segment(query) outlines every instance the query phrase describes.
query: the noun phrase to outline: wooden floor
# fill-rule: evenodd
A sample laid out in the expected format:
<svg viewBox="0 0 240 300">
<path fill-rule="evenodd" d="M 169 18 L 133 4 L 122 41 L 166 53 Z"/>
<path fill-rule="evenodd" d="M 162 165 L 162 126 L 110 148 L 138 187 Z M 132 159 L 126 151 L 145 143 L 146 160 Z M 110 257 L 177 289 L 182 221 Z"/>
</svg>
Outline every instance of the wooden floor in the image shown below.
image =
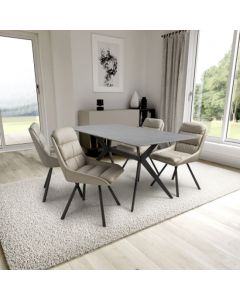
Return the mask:
<svg viewBox="0 0 240 300">
<path fill-rule="evenodd" d="M 239 191 L 181 215 L 157 225 L 125 238 L 87 254 L 55 267 L 54 269 L 169 269 L 240 269 L 240 191 Z M 48 170 L 41 165 L 34 151 L 21 151 L 23 152 L 0 153 L 0 183 L 10 182 L 34 176 L 45 176 Z M 0 269 L 8 269 L 1 247 L 0 248 Z"/>
</svg>

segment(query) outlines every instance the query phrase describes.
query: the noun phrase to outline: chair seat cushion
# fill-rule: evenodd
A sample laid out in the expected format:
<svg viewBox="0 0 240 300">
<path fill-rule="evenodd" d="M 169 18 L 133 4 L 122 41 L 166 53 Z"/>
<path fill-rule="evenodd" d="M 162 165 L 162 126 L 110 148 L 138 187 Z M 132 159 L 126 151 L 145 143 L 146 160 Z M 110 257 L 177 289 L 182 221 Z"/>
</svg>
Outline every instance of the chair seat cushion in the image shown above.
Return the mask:
<svg viewBox="0 0 240 300">
<path fill-rule="evenodd" d="M 82 173 L 85 175 L 88 175 L 100 178 L 105 180 L 109 184 L 111 184 L 113 182 L 120 176 L 123 171 L 122 167 L 118 166 L 120 165 L 106 163 L 102 162 L 98 162 L 98 164 L 86 164 L 77 170 L 77 172 Z"/>
<path fill-rule="evenodd" d="M 192 156 L 191 154 L 177 151 L 173 150 L 175 149 L 167 150 L 164 149 L 164 150 L 157 151 L 152 154 L 151 157 L 152 159 L 160 161 L 164 163 L 171 164 L 169 165 L 177 166 L 184 163 L 188 162 L 188 161 Z"/>
</svg>

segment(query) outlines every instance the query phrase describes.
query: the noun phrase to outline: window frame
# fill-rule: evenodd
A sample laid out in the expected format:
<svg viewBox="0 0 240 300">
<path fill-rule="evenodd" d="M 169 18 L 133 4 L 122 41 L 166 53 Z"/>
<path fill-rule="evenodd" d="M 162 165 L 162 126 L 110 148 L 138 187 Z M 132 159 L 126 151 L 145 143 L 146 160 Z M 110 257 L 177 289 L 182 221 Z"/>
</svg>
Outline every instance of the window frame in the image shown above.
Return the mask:
<svg viewBox="0 0 240 300">
<path fill-rule="evenodd" d="M 232 102 L 233 88 L 234 84 L 234 80 L 236 69 L 237 63 L 238 51 L 240 51 L 240 30 L 233 30 L 233 39 L 231 53 L 230 71 L 227 84 L 226 95 L 224 102 L 224 111 L 222 123 L 221 136 L 219 137 L 207 136 L 206 141 L 223 144 L 233 145 L 236 146 L 240 146 L 240 139 L 231 139 L 227 137 L 229 124 L 230 110 Z M 195 63 L 193 69 L 194 69 L 193 83 L 192 91 L 189 92 L 193 94 L 192 95 L 190 113 L 189 120 L 193 121 L 194 94 L 195 90 L 196 82 L 195 77 L 196 79 L 197 64 L 198 60 L 200 36 L 200 32 L 198 29 L 197 34 L 196 44 L 195 59 Z"/>
<path fill-rule="evenodd" d="M 37 90 L 37 100 L 39 115 L 39 120 L 41 129 L 45 135 L 47 130 L 46 123 L 46 118 L 42 88 L 42 81 L 40 63 L 39 45 L 38 40 L 38 34 L 34 32 L 16 31 L 0 31 L 0 36 L 12 38 L 30 40 L 32 44 L 32 49 L 34 68 L 35 75 L 36 89 L 37 89 L 37 84 L 40 88 L 40 92 Z M 27 149 L 33 149 L 33 143 L 28 143 L 9 145 L 5 145 L 4 135 L 2 125 L 1 127 L 2 122 L 0 122 L 0 133 L 1 137 L 0 152 L 15 151 Z M 1 119 L 1 114 L 0 117 Z"/>
</svg>

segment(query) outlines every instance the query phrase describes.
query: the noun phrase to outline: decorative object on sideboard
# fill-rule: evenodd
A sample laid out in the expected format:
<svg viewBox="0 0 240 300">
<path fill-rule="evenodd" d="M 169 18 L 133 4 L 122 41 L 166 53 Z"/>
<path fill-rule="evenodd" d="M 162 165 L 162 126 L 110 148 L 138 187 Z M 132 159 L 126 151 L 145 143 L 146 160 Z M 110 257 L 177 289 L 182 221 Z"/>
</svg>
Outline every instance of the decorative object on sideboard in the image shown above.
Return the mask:
<svg viewBox="0 0 240 300">
<path fill-rule="evenodd" d="M 130 105 L 131 108 L 139 108 L 139 100 L 140 98 L 137 92 L 138 91 L 134 91 L 134 92 L 131 98 Z"/>
<path fill-rule="evenodd" d="M 142 126 L 143 123 L 147 117 L 154 118 L 156 117 L 155 113 L 155 109 L 153 108 L 148 108 L 148 103 L 147 103 L 148 101 L 146 97 L 142 97 L 139 111 L 139 126 Z"/>
<path fill-rule="evenodd" d="M 102 99 L 97 99 L 96 104 L 97 102 L 97 110 L 99 111 L 103 111 L 104 109 L 104 100 Z"/>
<path fill-rule="evenodd" d="M 124 58 L 124 40 L 120 38 L 114 38 L 106 36 L 92 34 L 92 51 L 93 73 L 93 86 L 94 92 L 123 92 L 123 78 L 124 70 L 123 72 Z"/>
<path fill-rule="evenodd" d="M 146 97 L 142 97 L 141 102 L 141 106 L 140 104 L 141 109 L 147 109 L 147 98 Z"/>
</svg>

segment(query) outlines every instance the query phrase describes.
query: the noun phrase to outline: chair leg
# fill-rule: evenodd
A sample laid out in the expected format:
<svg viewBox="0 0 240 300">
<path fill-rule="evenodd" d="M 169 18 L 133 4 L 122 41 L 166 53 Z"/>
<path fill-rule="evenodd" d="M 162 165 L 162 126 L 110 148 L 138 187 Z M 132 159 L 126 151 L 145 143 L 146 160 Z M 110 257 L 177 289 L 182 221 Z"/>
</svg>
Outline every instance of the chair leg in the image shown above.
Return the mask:
<svg viewBox="0 0 240 300">
<path fill-rule="evenodd" d="M 82 200 L 85 200 L 86 192 L 86 184 L 83 184 L 83 195 Z"/>
<path fill-rule="evenodd" d="M 49 170 L 44 184 L 44 188 L 46 188 L 48 180 L 49 180 L 50 173 L 52 172 L 51 169 L 53 168 L 49 168 Z"/>
<path fill-rule="evenodd" d="M 122 167 L 124 170 L 124 168 L 126 165 L 129 159 L 130 158 L 127 158 Z"/>
<path fill-rule="evenodd" d="M 102 193 L 101 186 L 98 186 L 99 194 L 100 206 L 101 210 L 102 222 L 103 227 L 106 227 L 105 217 L 104 210 L 102 195 Z"/>
<path fill-rule="evenodd" d="M 196 185 L 199 190 L 201 189 L 196 178 L 195 177 L 192 170 L 191 169 L 189 164 L 187 162 L 187 166 L 191 174 Z"/>
<path fill-rule="evenodd" d="M 167 164 L 166 163 L 159 173 L 157 173 L 158 177 L 161 175 L 165 168 L 166 168 Z M 154 184 L 156 180 L 154 179 L 150 186 L 154 186 L 152 185 Z"/>
<path fill-rule="evenodd" d="M 139 166 L 138 179 L 137 179 L 139 183 L 140 179 L 141 167 L 141 163 Z"/>
<path fill-rule="evenodd" d="M 179 197 L 179 188 L 178 179 L 177 166 L 175 166 L 174 177 L 175 177 L 176 189 L 176 197 Z"/>
<path fill-rule="evenodd" d="M 83 194 L 79 185 L 79 183 L 76 183 L 76 186 L 78 187 L 76 187 L 78 191 L 80 196 L 82 199 L 83 201 L 84 199 Z"/>
<path fill-rule="evenodd" d="M 43 198 L 43 202 L 46 202 L 48 191 L 51 179 L 52 172 L 52 168 L 50 168 L 44 185 L 45 190 Z"/>
<path fill-rule="evenodd" d="M 108 188 L 114 199 L 118 206 L 119 205 L 120 206 L 121 205 L 117 198 L 115 194 L 110 186 L 108 186 Z"/>
<path fill-rule="evenodd" d="M 78 186 L 76 183 L 75 186 L 72 192 L 65 208 L 63 213 L 61 217 L 62 221 L 64 219 L 69 208 L 74 196 Z"/>
<path fill-rule="evenodd" d="M 171 179 L 172 180 L 174 180 L 175 174 L 175 168 Z"/>
</svg>

